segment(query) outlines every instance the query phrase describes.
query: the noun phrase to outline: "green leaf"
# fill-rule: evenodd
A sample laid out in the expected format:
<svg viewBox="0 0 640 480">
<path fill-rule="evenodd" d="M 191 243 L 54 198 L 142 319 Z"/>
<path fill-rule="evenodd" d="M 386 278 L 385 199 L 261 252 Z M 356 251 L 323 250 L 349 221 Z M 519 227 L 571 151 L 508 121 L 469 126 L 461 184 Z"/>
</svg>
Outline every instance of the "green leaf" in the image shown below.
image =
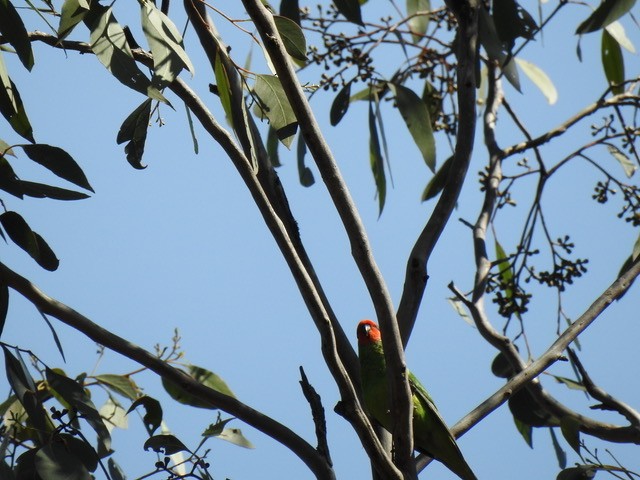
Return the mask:
<svg viewBox="0 0 640 480">
<path fill-rule="evenodd" d="M 430 116 L 427 106 L 421 98 L 414 92 L 408 88 L 403 86 L 389 83 L 389 86 L 396 96 L 396 103 L 414 141 L 418 147 L 425 162 L 431 171 L 435 172 L 436 155 L 435 142 Z"/>
<path fill-rule="evenodd" d="M 22 199 L 24 194 L 24 190 L 20 180 L 7 160 L 4 156 L 0 158 L 0 189 L 4 190 L 9 193 L 17 197 Z"/>
<path fill-rule="evenodd" d="M 89 1 L 87 0 L 65 0 L 61 9 L 61 15 L 58 30 L 58 41 L 62 40 L 68 36 L 76 25 L 82 21 L 90 8 Z"/>
<path fill-rule="evenodd" d="M 216 374 L 206 369 L 193 365 L 189 365 L 186 372 L 195 380 L 203 385 L 208 387 L 218 392 L 235 398 L 235 396 L 224 381 Z M 162 381 L 163 386 L 169 395 L 175 400 L 183 404 L 200 408 L 211 409 L 215 409 L 219 408 L 208 402 L 201 399 L 187 392 L 177 385 L 170 381 L 163 378 Z"/>
<path fill-rule="evenodd" d="M 517 64 L 527 76 L 538 88 L 546 98 L 548 103 L 552 105 L 556 103 L 558 96 L 557 91 L 552 81 L 544 71 L 536 65 L 520 58 L 516 58 L 515 60 Z"/>
<path fill-rule="evenodd" d="M 142 405 L 145 410 L 145 414 L 143 417 L 143 421 L 150 436 L 162 423 L 163 413 L 161 405 L 156 399 L 148 396 L 142 396 L 133 402 L 129 409 L 127 410 L 127 414 L 134 410 L 139 406 Z"/>
<path fill-rule="evenodd" d="M 140 389 L 129 376 L 110 374 L 102 374 L 92 377 L 97 381 L 108 388 L 112 391 L 131 400 L 135 400 L 139 397 Z"/>
<path fill-rule="evenodd" d="M 547 412 L 546 410 L 529 391 L 528 389 L 524 388 L 514 393 L 508 402 L 508 406 L 513 416 L 523 423 L 530 426 L 535 427 L 555 426 L 559 425 L 559 420 Z"/>
<path fill-rule="evenodd" d="M 45 322 L 49 328 L 57 348 L 62 357 L 63 361 L 67 362 L 66 361 L 66 360 L 62 345 L 56 332 L 53 326 L 45 314 L 41 311 L 40 312 L 40 313 Z"/>
<path fill-rule="evenodd" d="M 297 149 L 297 163 L 299 176 L 299 180 L 302 186 L 309 187 L 315 183 L 313 173 L 310 168 L 305 165 L 305 157 L 307 149 L 303 137 L 300 133 L 298 136 Z"/>
<path fill-rule="evenodd" d="M 34 464 L 37 472 L 40 478 L 50 480 L 91 480 L 92 477 L 84 465 L 78 458 L 68 451 L 64 444 L 60 443 L 51 443 L 40 448 L 35 455 Z"/>
<path fill-rule="evenodd" d="M 0 280 L 0 337 L 1 337 L 4 327 L 6 320 L 8 310 L 9 300 L 9 291 L 7 283 L 4 280 Z"/>
<path fill-rule="evenodd" d="M 18 91 L 15 85 L 9 77 L 2 53 L 0 51 L 0 112 L 9 123 L 16 133 L 31 142 L 35 142 L 33 135 L 33 131 L 27 116 Z"/>
<path fill-rule="evenodd" d="M 413 37 L 413 41 L 417 43 L 421 40 L 427 29 L 429 21 L 429 15 L 421 14 L 423 15 L 415 15 L 417 12 L 429 12 L 431 8 L 430 0 L 406 0 L 407 15 L 410 16 L 414 15 L 408 22 L 408 25 Z"/>
<path fill-rule="evenodd" d="M 214 72 L 216 80 L 217 91 L 228 122 L 233 126 L 233 114 L 231 104 L 231 91 L 228 72 L 226 70 L 224 63 L 221 59 L 221 55 L 217 54 L 215 59 L 214 66 Z"/>
<path fill-rule="evenodd" d="M 18 180 L 18 182 L 23 194 L 35 198 L 47 198 L 66 201 L 79 200 L 89 198 L 89 195 L 84 193 L 48 185 L 34 182 Z"/>
<path fill-rule="evenodd" d="M 502 378 L 509 378 L 514 375 L 515 372 L 513 367 L 506 357 L 501 351 L 496 356 L 492 362 L 491 367 L 491 372 L 496 376 Z"/>
<path fill-rule="evenodd" d="M 84 18 L 85 23 L 90 31 L 90 47 L 98 59 L 112 74 L 119 81 L 130 88 L 154 99 L 168 103 L 166 99 L 156 88 L 152 86 L 150 81 L 140 69 L 134 59 L 123 28 L 117 21 L 113 15 L 111 7 L 106 7 L 93 2 L 91 9 Z"/>
<path fill-rule="evenodd" d="M 116 140 L 118 144 L 128 142 L 125 148 L 127 159 L 131 166 L 137 169 L 143 169 L 147 167 L 142 162 L 151 112 L 152 99 L 147 99 L 140 105 L 125 119 L 120 128 Z"/>
<path fill-rule="evenodd" d="M 350 22 L 355 23 L 359 25 L 363 25 L 361 13 L 360 2 L 357 0 L 334 0 L 334 3 L 338 11 Z"/>
<path fill-rule="evenodd" d="M 521 92 L 519 77 L 517 69 L 511 55 L 507 55 L 504 51 L 503 46 L 498 36 L 493 19 L 482 5 L 479 9 L 478 23 L 480 40 L 490 59 L 497 61 L 504 75 L 507 79 L 518 92 Z"/>
<path fill-rule="evenodd" d="M 143 31 L 153 55 L 154 69 L 151 83 L 156 89 L 161 90 L 171 83 L 179 74 L 184 67 L 194 75 L 195 70 L 184 48 L 182 36 L 171 20 L 150 1 L 143 1 L 141 5 L 141 18 Z"/>
<path fill-rule="evenodd" d="M 570 389 L 577 390 L 586 391 L 585 387 L 582 383 L 572 379 L 560 376 L 553 375 L 554 379 L 559 383 L 563 384 Z"/>
<path fill-rule="evenodd" d="M 12 45 L 18 57 L 23 65 L 30 71 L 34 64 L 34 58 L 28 33 L 22 20 L 12 3 L 8 0 L 0 0 L 0 31 L 5 41 Z"/>
<path fill-rule="evenodd" d="M 271 75 L 257 75 L 254 89 L 255 93 L 260 100 L 263 111 L 269 120 L 270 125 L 274 128 L 280 141 L 289 149 L 298 127 L 297 120 L 280 81 L 278 77 Z"/>
<path fill-rule="evenodd" d="M 283 16 L 274 15 L 273 19 L 277 29 L 282 39 L 284 47 L 289 55 L 295 60 L 302 62 L 302 66 L 308 60 L 306 53 L 307 49 L 306 40 L 300 26 L 294 21 Z"/>
<path fill-rule="evenodd" d="M 235 418 L 231 417 L 223 420 L 219 420 L 217 423 L 209 425 L 202 434 L 202 436 L 207 438 L 210 437 L 214 437 L 220 435 L 224 429 L 227 423 L 233 420 Z"/>
<path fill-rule="evenodd" d="M 22 216 L 15 212 L 11 211 L 7 211 L 0 215 L 0 223 L 13 242 L 30 255 L 39 265 L 47 270 L 52 271 L 57 269 L 59 262 L 54 253 L 41 236 L 32 231 Z"/>
<path fill-rule="evenodd" d="M 580 456 L 580 429 L 581 423 L 577 419 L 573 417 L 566 416 L 561 418 L 560 425 L 561 431 L 564 437 L 576 453 Z"/>
<path fill-rule="evenodd" d="M 332 126 L 336 126 L 344 116 L 349 108 L 350 102 L 350 94 L 352 82 L 347 82 L 338 93 L 332 103 L 330 111 L 330 122 Z"/>
<path fill-rule="evenodd" d="M 17 358 L 2 344 L 5 360 L 5 367 L 9 384 L 15 393 L 28 416 L 40 439 L 45 438 L 47 434 L 53 430 L 53 426 L 44 409 L 41 399 L 37 394 L 35 384 L 18 351 L 16 349 Z"/>
<path fill-rule="evenodd" d="M 126 480 L 126 476 L 121 468 L 111 456 L 108 461 L 108 466 L 109 474 L 112 480 Z"/>
<path fill-rule="evenodd" d="M 533 437 L 532 439 L 533 432 L 533 428 L 529 425 L 522 422 L 515 417 L 513 417 L 514 423 L 516 428 L 530 448 L 533 448 Z"/>
<path fill-rule="evenodd" d="M 127 413 L 122 406 L 113 401 L 113 397 L 109 396 L 104 405 L 100 408 L 99 412 L 110 432 L 115 428 L 124 429 L 128 428 L 128 420 Z"/>
<path fill-rule="evenodd" d="M 230 429 L 225 429 L 219 434 L 216 437 L 236 445 L 244 448 L 251 449 L 255 448 L 253 444 L 243 435 L 240 429 L 236 428 L 228 428 Z"/>
<path fill-rule="evenodd" d="M 563 470 L 557 475 L 556 480 L 590 480 L 596 476 L 597 468 L 592 465 L 578 465 L 575 467 L 571 467 Z"/>
<path fill-rule="evenodd" d="M 588 18 L 579 25 L 576 31 L 576 34 L 583 34 L 592 32 L 598 30 L 607 26 L 631 10 L 634 5 L 636 0 L 604 0 Z"/>
<path fill-rule="evenodd" d="M 605 28 L 602 32 L 602 40 L 601 49 L 602 63 L 604 71 L 612 92 L 618 95 L 624 91 L 623 83 L 625 79 L 625 73 L 624 60 L 619 43 L 618 43 Z"/>
<path fill-rule="evenodd" d="M 380 147 L 374 110 L 372 100 L 369 103 L 369 115 L 368 119 L 370 139 L 369 141 L 370 163 L 376 186 L 379 206 L 379 216 L 382 213 L 386 198 L 386 180 L 384 168 L 384 162 Z"/>
<path fill-rule="evenodd" d="M 61 445 L 65 450 L 71 454 L 83 464 L 89 472 L 93 472 L 98 468 L 99 458 L 97 453 L 90 444 L 72 435 L 63 433 L 53 437 L 53 441 L 52 445 Z"/>
<path fill-rule="evenodd" d="M 635 54 L 636 52 L 635 48 L 633 44 L 626 34 L 623 25 L 618 21 L 614 21 L 606 27 L 607 32 L 618 42 L 621 47 L 626 49 L 631 53 Z"/>
<path fill-rule="evenodd" d="M 510 53 L 512 50 L 515 40 L 520 37 L 527 39 L 533 39 L 538 27 L 532 16 L 514 0 L 493 0 L 493 6 L 492 15 L 497 33 L 500 40 Z"/>
<path fill-rule="evenodd" d="M 562 448 L 558 440 L 553 428 L 548 428 L 551 436 L 552 442 L 556 456 L 558 460 L 559 467 L 562 469 L 566 467 L 566 452 Z"/>
<path fill-rule="evenodd" d="M 85 390 L 78 382 L 48 368 L 46 370 L 46 377 L 50 387 L 54 390 L 72 407 L 78 411 L 94 430 L 98 436 L 98 451 L 101 458 L 110 452 L 111 442 L 111 437 L 107 428 L 101 416 Z"/>
<path fill-rule="evenodd" d="M 428 183 L 423 192 L 421 198 L 423 202 L 435 197 L 442 191 L 446 183 L 454 156 L 450 156 L 436 172 Z"/>
<path fill-rule="evenodd" d="M 299 4 L 298 0 L 281 0 L 280 5 L 279 12 L 281 16 L 289 18 L 295 22 L 300 25 L 301 21 Z"/>
<path fill-rule="evenodd" d="M 279 143 L 275 129 L 270 125 L 267 134 L 266 147 L 267 153 L 269 157 L 270 162 L 273 167 L 277 167 L 281 166 L 278 153 L 278 147 Z"/>
<path fill-rule="evenodd" d="M 56 175 L 74 184 L 93 192 L 93 190 L 81 168 L 71 156 L 61 148 L 44 144 L 35 144 L 31 145 L 20 145 L 29 158 L 48 169 Z"/>
<path fill-rule="evenodd" d="M 464 321 L 470 325 L 474 325 L 473 319 L 469 315 L 462 302 L 456 297 L 450 297 L 446 299 L 454 310 Z"/>
<path fill-rule="evenodd" d="M 189 107 L 185 104 L 185 109 L 187 117 L 189 127 L 192 140 L 194 149 L 194 153 L 197 155 L 199 153 L 199 149 L 197 137 L 195 131 L 194 124 Z"/>
<path fill-rule="evenodd" d="M 179 439 L 172 435 L 168 434 L 160 434 L 162 435 L 151 436 L 144 444 L 144 449 L 147 450 L 151 448 L 154 451 L 167 456 L 183 451 L 190 452 L 190 451 Z"/>
</svg>

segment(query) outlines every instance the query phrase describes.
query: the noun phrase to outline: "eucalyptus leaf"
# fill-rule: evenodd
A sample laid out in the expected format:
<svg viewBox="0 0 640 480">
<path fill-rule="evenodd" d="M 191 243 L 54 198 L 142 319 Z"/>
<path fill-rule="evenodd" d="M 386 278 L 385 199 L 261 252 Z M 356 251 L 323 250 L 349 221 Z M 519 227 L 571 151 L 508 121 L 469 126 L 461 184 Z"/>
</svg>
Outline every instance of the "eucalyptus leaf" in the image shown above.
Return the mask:
<svg viewBox="0 0 640 480">
<path fill-rule="evenodd" d="M 33 134 L 33 130 L 27 117 L 26 112 L 17 88 L 9 76 L 7 71 L 2 52 L 0 52 L 0 112 L 10 124 L 14 131 L 27 140 L 36 143 Z"/>
<path fill-rule="evenodd" d="M 601 55 L 604 72 L 613 93 L 618 94 L 623 93 L 624 89 L 625 71 L 624 60 L 621 49 L 619 44 L 605 28 L 602 32 Z"/>
<path fill-rule="evenodd" d="M 557 90 L 548 75 L 538 66 L 530 62 L 517 57 L 515 60 L 517 64 L 527 76 L 538 88 L 546 98 L 548 103 L 552 105 L 556 103 L 558 96 Z"/>
<path fill-rule="evenodd" d="M 153 449 L 154 451 L 169 456 L 182 451 L 191 452 L 178 438 L 173 435 L 167 434 L 159 434 L 151 437 L 145 441 L 144 446 L 145 450 Z"/>
<path fill-rule="evenodd" d="M 334 3 L 337 9 L 345 18 L 351 22 L 359 25 L 363 25 L 360 4 L 359 0 L 334 0 Z"/>
<path fill-rule="evenodd" d="M 631 10 L 637 0 L 604 0 L 588 18 L 579 25 L 576 31 L 577 34 L 584 34 L 599 30 L 607 26 L 618 19 Z"/>
<path fill-rule="evenodd" d="M 412 34 L 413 41 L 417 43 L 421 40 L 423 35 L 426 33 L 429 21 L 429 15 L 423 13 L 431 11 L 431 5 L 430 0 L 406 0 L 407 15 L 411 17 L 408 22 L 409 28 Z M 423 12 L 421 15 L 415 15 L 419 12 Z"/>
<path fill-rule="evenodd" d="M 149 435 L 152 435 L 162 423 L 163 413 L 161 405 L 159 401 L 149 396 L 142 396 L 134 401 L 127 411 L 127 415 L 138 407 L 142 405 L 145 410 L 145 413 L 143 417 L 143 421 Z"/>
<path fill-rule="evenodd" d="M 301 62 L 303 66 L 308 61 L 306 54 L 307 48 L 305 36 L 300 26 L 294 21 L 286 17 L 275 15 L 273 19 L 284 46 L 288 54 L 295 60 Z"/>
<path fill-rule="evenodd" d="M 257 75 L 254 89 L 255 93 L 260 100 L 263 111 L 269 120 L 270 125 L 274 128 L 280 141 L 288 148 L 291 146 L 298 126 L 296 117 L 283 88 L 279 78 L 272 75 Z"/>
<path fill-rule="evenodd" d="M 31 70 L 34 64 L 34 57 L 28 32 L 20 16 L 10 0 L 0 0 L 0 32 L 4 40 L 8 42 L 14 49 L 19 59 L 27 70 Z"/>
<path fill-rule="evenodd" d="M 59 26 L 57 32 L 59 41 L 67 37 L 72 31 L 75 26 L 82 21 L 87 13 L 90 9 L 90 5 L 88 0 L 65 0 L 62 6 Z"/>
<path fill-rule="evenodd" d="M 368 117 L 369 133 L 370 137 L 369 142 L 370 164 L 374 179 L 378 198 L 379 210 L 379 216 L 381 215 L 384 208 L 386 197 L 386 178 L 384 168 L 384 160 L 382 156 L 378 134 L 375 115 L 373 107 L 373 101 L 369 101 L 369 113 Z"/>
<path fill-rule="evenodd" d="M 68 153 L 61 148 L 45 144 L 35 144 L 31 145 L 21 145 L 21 147 L 30 159 L 43 166 L 59 177 L 64 179 L 74 184 L 93 192 L 93 190 L 80 166 Z"/>
</svg>

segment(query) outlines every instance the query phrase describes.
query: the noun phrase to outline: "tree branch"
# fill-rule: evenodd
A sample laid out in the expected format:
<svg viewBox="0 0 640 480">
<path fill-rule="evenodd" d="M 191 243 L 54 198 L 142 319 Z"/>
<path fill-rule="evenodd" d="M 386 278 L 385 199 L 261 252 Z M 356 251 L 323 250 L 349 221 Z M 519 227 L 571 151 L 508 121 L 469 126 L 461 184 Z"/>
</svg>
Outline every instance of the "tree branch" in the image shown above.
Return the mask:
<svg viewBox="0 0 640 480">
<path fill-rule="evenodd" d="M 456 436 L 460 436 L 467 432 L 470 428 L 496 409 L 505 402 L 518 390 L 533 380 L 550 366 L 561 358 L 564 351 L 621 293 L 625 292 L 631 283 L 640 273 L 640 262 L 636 262 L 630 269 L 611 284 L 591 305 L 580 317 L 569 326 L 547 350 L 544 354 L 535 361 L 514 376 L 500 389 L 488 398 L 456 424 L 451 430 Z M 552 412 L 559 418 L 569 414 L 575 416 L 581 424 L 581 431 L 587 434 L 613 442 L 640 444 L 640 428 L 636 425 L 624 427 L 601 423 L 570 411 L 560 404 L 553 405 L 557 410 Z M 549 403 L 548 399 L 542 399 Z"/>
<path fill-rule="evenodd" d="M 252 19 L 260 35 L 298 121 L 307 146 L 312 155 L 343 224 L 351 245 L 352 254 L 369 291 L 381 328 L 392 393 L 392 415 L 394 419 L 394 448 L 396 463 L 405 475 L 412 476 L 413 464 L 412 455 L 413 451 L 410 392 L 406 376 L 406 365 L 398 328 L 392 303 L 387 287 L 373 257 L 367 235 L 354 203 L 333 156 L 323 136 L 299 82 L 274 22 L 271 14 L 259 0 L 242 0 L 245 8 Z"/>
<path fill-rule="evenodd" d="M 397 314 L 403 345 L 406 346 L 415 323 L 428 278 L 427 264 L 438 240 L 443 231 L 458 200 L 468 169 L 473 149 L 475 136 L 476 114 L 475 108 L 476 100 L 475 71 L 478 43 L 477 16 L 477 5 L 476 1 L 454 0 L 448 5 L 454 12 L 458 20 L 457 85 L 457 95 L 459 110 L 458 130 L 454 156 L 445 185 L 438 201 L 427 223 L 418 238 L 408 258 L 403 291 Z"/>
<path fill-rule="evenodd" d="M 335 478 L 334 472 L 323 456 L 302 438 L 280 423 L 234 398 L 223 394 L 201 384 L 184 372 L 173 367 L 144 349 L 101 327 L 68 306 L 48 296 L 29 281 L 0 262 L 0 276 L 3 282 L 31 302 L 44 314 L 52 316 L 82 333 L 96 342 L 135 361 L 164 378 L 179 386 L 187 392 L 234 416 L 264 433 L 288 448 L 302 460 L 318 478 L 330 480 Z"/>
</svg>

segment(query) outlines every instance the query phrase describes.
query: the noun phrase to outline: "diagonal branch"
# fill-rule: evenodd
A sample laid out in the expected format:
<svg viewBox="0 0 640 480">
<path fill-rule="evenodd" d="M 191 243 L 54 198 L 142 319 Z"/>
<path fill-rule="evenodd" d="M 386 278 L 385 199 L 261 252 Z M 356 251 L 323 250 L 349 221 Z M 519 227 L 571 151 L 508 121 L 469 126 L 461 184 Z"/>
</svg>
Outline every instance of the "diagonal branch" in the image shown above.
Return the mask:
<svg viewBox="0 0 640 480">
<path fill-rule="evenodd" d="M 457 98 L 459 109 L 458 130 L 454 155 L 445 186 L 429 219 L 414 245 L 407 262 L 404 287 L 397 314 L 402 337 L 402 343 L 406 346 L 415 323 L 428 279 L 427 264 L 438 240 L 443 231 L 458 200 L 471 158 L 475 136 L 476 114 L 475 108 L 476 100 L 475 71 L 478 41 L 477 20 L 477 6 L 474 1 L 467 2 L 455 0 L 450 6 L 458 18 L 457 87 Z"/>
<path fill-rule="evenodd" d="M 640 262 L 636 262 L 629 270 L 613 282 L 586 310 L 578 319 L 573 322 L 539 358 L 509 380 L 506 384 L 458 422 L 451 430 L 456 436 L 460 436 L 506 401 L 518 390 L 534 379 L 554 363 L 562 358 L 563 352 L 605 310 L 621 293 L 625 292 L 631 283 L 640 273 Z M 612 430 L 610 425 L 600 423 L 579 415 L 582 432 L 614 442 L 621 442 L 640 444 L 640 427 L 635 425 L 626 427 L 618 427 Z M 559 417 L 564 416 L 561 412 Z"/>
<path fill-rule="evenodd" d="M 382 332 L 391 386 L 394 424 L 394 443 L 396 462 L 404 473 L 409 473 L 413 468 L 412 454 L 413 450 L 412 433 L 411 429 L 410 392 L 406 377 L 406 364 L 391 298 L 383 278 L 375 262 L 365 230 L 356 208 L 330 149 L 325 140 L 296 75 L 271 14 L 263 5 L 260 0 L 243 0 L 244 6 L 254 22 L 289 100 L 298 121 L 307 146 L 314 159 L 343 224 L 350 242 L 352 254 L 370 294 Z"/>
<path fill-rule="evenodd" d="M 47 295 L 22 276 L 0 263 L 0 276 L 5 284 L 19 293 L 32 303 L 43 313 L 54 317 L 84 334 L 96 342 L 133 360 L 192 394 L 227 412 L 271 437 L 291 450 L 313 471 L 317 478 L 330 480 L 335 478 L 334 472 L 323 456 L 302 438 L 280 423 L 234 398 L 223 394 L 201 384 L 184 372 L 173 367 L 144 349 L 122 338 L 94 323 L 86 317 L 64 304 Z"/>
</svg>

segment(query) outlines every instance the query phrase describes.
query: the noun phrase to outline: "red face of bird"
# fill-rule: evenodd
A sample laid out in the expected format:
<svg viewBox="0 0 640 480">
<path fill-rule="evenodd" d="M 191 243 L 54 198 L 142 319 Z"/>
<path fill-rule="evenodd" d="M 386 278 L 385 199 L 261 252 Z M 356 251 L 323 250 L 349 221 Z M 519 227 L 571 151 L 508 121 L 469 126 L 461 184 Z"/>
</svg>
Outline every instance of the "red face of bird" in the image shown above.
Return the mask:
<svg viewBox="0 0 640 480">
<path fill-rule="evenodd" d="M 379 329 L 376 323 L 370 320 L 362 320 L 358 325 L 357 329 L 357 333 L 358 343 L 364 345 L 368 344 L 377 343 L 381 341 L 381 334 Z"/>
</svg>

